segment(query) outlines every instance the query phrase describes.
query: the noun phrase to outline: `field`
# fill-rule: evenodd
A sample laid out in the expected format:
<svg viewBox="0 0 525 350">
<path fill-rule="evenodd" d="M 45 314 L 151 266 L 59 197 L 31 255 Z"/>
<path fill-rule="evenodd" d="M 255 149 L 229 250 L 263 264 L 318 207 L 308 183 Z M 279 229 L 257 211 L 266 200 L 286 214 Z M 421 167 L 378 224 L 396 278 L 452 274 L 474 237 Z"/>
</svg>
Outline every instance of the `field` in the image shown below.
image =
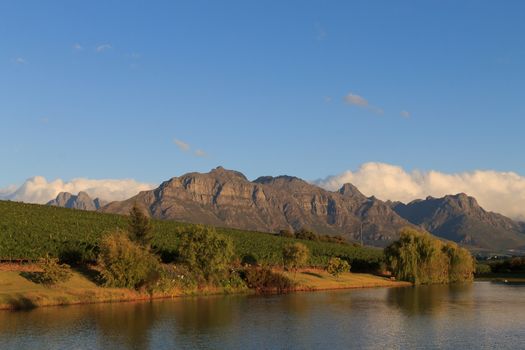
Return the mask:
<svg viewBox="0 0 525 350">
<path fill-rule="evenodd" d="M 96 255 L 98 243 L 103 235 L 117 228 L 127 228 L 127 217 L 116 215 L 5 201 L 0 201 L 0 261 L 35 260 L 48 254 L 62 258 L 66 260 L 80 257 L 84 260 L 93 260 Z M 238 259 L 248 256 L 255 258 L 259 264 L 278 265 L 282 263 L 281 258 L 282 247 L 287 243 L 297 241 L 296 239 L 279 237 L 272 234 L 221 228 L 217 228 L 218 232 L 232 238 Z M 354 270 L 365 270 L 373 266 L 377 266 L 384 256 L 380 249 L 333 243 L 299 240 L 309 247 L 311 253 L 310 264 L 314 266 L 324 266 L 331 256 L 337 256 L 347 260 L 352 264 Z M 181 231 L 193 225 L 167 221 L 153 221 L 154 231 L 153 245 L 167 261 L 175 258 Z"/>
<path fill-rule="evenodd" d="M 296 273 L 292 272 L 282 272 L 288 277 L 295 281 L 298 285 L 297 290 L 303 290 L 307 291 L 322 290 L 346 289 L 379 287 L 399 287 L 410 286 L 413 284 L 406 282 L 393 281 L 388 278 L 368 274 L 350 273 L 343 273 L 339 276 L 335 277 L 331 275 L 323 269 L 315 269 L 309 268 L 307 269 L 302 269 Z"/>
</svg>

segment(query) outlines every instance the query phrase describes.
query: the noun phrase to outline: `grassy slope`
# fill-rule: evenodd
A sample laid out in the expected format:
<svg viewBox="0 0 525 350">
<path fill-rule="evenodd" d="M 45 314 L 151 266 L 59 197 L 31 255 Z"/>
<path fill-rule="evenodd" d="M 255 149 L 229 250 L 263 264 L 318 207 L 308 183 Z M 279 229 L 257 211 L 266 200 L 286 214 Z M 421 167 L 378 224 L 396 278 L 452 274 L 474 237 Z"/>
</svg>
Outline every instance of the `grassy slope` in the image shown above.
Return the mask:
<svg viewBox="0 0 525 350">
<path fill-rule="evenodd" d="M 344 273 L 337 277 L 334 277 L 324 270 L 320 269 L 302 269 L 296 273 L 290 272 L 285 272 L 284 274 L 298 283 L 298 290 L 322 290 L 345 289 L 359 288 L 382 287 L 399 287 L 412 285 L 412 283 L 393 281 L 388 278 L 376 276 L 368 274 Z"/>
<path fill-rule="evenodd" d="M 0 271 L 0 309 L 12 308 L 17 309 L 24 309 L 39 306 L 102 302 L 116 300 L 130 300 L 143 298 L 147 298 L 147 295 L 141 295 L 133 291 L 123 289 L 101 288 L 81 274 L 74 272 L 72 278 L 68 281 L 52 287 L 47 287 L 33 282 L 23 277 L 19 271 Z"/>
<path fill-rule="evenodd" d="M 111 288 L 104 288 L 97 285 L 77 271 L 73 272 L 73 277 L 68 281 L 52 287 L 47 287 L 33 282 L 26 278 L 15 268 L 11 268 L 6 271 L 0 269 L 0 309 L 25 309 L 42 306 L 112 302 L 150 299 L 150 295 L 125 289 Z M 405 282 L 395 282 L 385 278 L 364 274 L 345 273 L 336 278 L 330 275 L 325 271 L 318 269 L 305 269 L 295 273 L 283 272 L 290 278 L 298 283 L 297 291 L 305 291 L 378 287 L 399 287 L 411 285 Z M 185 295 L 202 295 L 224 293 L 224 290 L 209 288 L 185 292 L 175 290 L 165 294 L 158 294 L 153 296 L 154 298 L 177 297 Z"/>
</svg>

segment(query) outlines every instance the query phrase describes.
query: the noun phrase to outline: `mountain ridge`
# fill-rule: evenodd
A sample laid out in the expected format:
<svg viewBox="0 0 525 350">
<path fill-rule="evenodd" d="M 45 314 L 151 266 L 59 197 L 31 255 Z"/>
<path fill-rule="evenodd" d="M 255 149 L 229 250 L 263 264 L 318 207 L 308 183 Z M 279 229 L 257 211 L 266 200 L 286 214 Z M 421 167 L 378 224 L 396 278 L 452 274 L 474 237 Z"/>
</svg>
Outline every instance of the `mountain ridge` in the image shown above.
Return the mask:
<svg viewBox="0 0 525 350">
<path fill-rule="evenodd" d="M 463 193 L 436 198 L 429 196 L 425 199 L 418 199 L 406 204 L 400 202 L 382 201 L 373 196 L 367 197 L 354 185 L 346 182 L 338 191 L 328 191 L 314 184 L 293 176 L 261 176 L 252 181 L 240 172 L 218 167 L 207 173 L 191 172 L 165 181 L 155 189 L 141 192 L 126 200 L 113 202 L 103 205 L 82 192 L 76 196 L 62 193 L 47 204 L 87 210 L 97 210 L 110 213 L 127 214 L 132 205 L 137 203 L 153 218 L 258 231 L 277 232 L 283 229 L 296 230 L 306 228 L 321 234 L 338 235 L 354 241 L 363 240 L 366 244 L 383 246 L 398 237 L 398 232 L 402 227 L 409 226 L 425 230 L 439 237 L 451 240 L 467 246 L 488 249 L 525 249 L 525 223 L 514 221 L 500 214 L 484 210 L 475 199 Z"/>
<path fill-rule="evenodd" d="M 363 231 L 363 241 L 377 245 L 384 245 L 398 237 L 398 230 L 405 226 L 413 226 L 382 201 L 374 198 L 367 198 L 354 187 L 345 186 L 339 191 L 331 192 L 296 177 L 288 176 L 264 176 L 250 182 L 242 173 L 218 167 L 207 173 L 189 173 L 163 182 L 158 188 L 151 191 L 145 191 L 125 201 L 109 203 L 100 211 L 125 214 L 135 202 L 148 212 L 153 218 L 193 222 L 237 228 L 271 232 L 277 232 L 282 229 L 295 229 L 308 228 L 322 234 L 336 234 L 351 240 L 361 239 L 361 227 Z"/>
</svg>

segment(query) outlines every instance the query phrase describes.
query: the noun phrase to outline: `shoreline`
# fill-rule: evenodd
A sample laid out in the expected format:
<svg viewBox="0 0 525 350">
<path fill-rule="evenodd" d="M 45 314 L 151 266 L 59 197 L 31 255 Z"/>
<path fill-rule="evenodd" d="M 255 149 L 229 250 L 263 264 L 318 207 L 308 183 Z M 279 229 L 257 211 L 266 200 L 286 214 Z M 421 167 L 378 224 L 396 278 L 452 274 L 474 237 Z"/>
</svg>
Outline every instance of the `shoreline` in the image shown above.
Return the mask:
<svg viewBox="0 0 525 350">
<path fill-rule="evenodd" d="M 264 295 L 252 289 L 244 288 L 237 289 L 217 287 L 206 287 L 189 290 L 183 290 L 175 289 L 168 292 L 150 294 L 122 288 L 109 288 L 98 286 L 77 271 L 73 273 L 71 280 L 52 287 L 48 287 L 32 282 L 21 275 L 28 269 L 12 269 L 0 269 L 0 311 L 8 311 L 29 310 L 42 307 L 77 305 L 150 301 L 192 297 L 226 295 Z M 302 269 L 296 273 L 279 271 L 297 283 L 296 287 L 288 293 L 373 288 L 395 288 L 413 286 L 408 282 L 393 281 L 387 278 L 368 274 L 352 273 L 345 273 L 338 277 L 331 276 L 324 270 L 311 268 Z"/>
</svg>

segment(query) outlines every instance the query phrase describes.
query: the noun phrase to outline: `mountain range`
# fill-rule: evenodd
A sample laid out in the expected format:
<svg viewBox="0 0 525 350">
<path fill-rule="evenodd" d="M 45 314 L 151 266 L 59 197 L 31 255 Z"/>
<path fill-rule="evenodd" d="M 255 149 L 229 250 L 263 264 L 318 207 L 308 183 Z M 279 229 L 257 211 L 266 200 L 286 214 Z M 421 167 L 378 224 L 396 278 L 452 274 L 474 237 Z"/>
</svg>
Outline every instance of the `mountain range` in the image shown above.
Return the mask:
<svg viewBox="0 0 525 350">
<path fill-rule="evenodd" d="M 99 199 L 92 200 L 87 194 L 81 192 L 78 196 L 63 193 L 48 204 L 110 213 L 127 214 L 135 202 L 152 217 L 157 219 L 196 223 L 266 232 L 277 232 L 283 229 L 297 230 L 303 228 L 309 229 L 321 234 L 339 235 L 353 241 L 362 241 L 368 245 L 383 246 L 398 238 L 398 232 L 403 227 L 409 226 L 422 228 L 437 236 L 454 241 L 467 246 L 491 250 L 525 249 L 525 224 L 516 222 L 502 215 L 485 211 L 474 198 L 465 194 L 451 195 L 440 198 L 429 197 L 406 204 L 398 202 L 382 201 L 374 197 L 367 197 L 351 184 L 345 184 L 337 191 L 328 191 L 298 178 L 289 176 L 264 176 L 250 182 L 242 173 L 218 167 L 207 173 L 189 173 L 163 182 L 157 189 L 141 192 L 132 198 L 103 205 Z"/>
</svg>

